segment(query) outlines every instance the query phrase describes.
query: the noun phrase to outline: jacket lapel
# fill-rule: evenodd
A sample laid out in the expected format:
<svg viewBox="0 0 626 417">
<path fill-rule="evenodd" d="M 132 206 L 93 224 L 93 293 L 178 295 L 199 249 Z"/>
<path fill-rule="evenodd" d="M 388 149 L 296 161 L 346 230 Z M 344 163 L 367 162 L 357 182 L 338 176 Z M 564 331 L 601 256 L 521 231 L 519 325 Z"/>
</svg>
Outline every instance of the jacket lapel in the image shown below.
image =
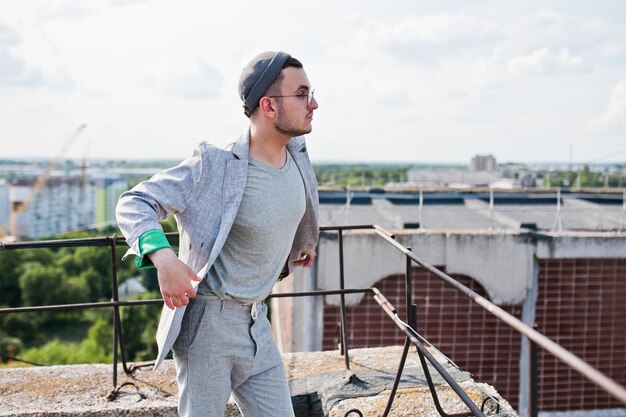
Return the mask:
<svg viewBox="0 0 626 417">
<path fill-rule="evenodd" d="M 246 129 L 234 146 L 232 152 L 234 157 L 228 160 L 225 169 L 222 202 L 223 206 L 222 210 L 221 223 L 214 247 L 219 250 L 214 250 L 215 254 L 220 251 L 229 233 L 239 208 L 245 189 L 247 179 L 249 140 L 249 130 Z"/>
</svg>

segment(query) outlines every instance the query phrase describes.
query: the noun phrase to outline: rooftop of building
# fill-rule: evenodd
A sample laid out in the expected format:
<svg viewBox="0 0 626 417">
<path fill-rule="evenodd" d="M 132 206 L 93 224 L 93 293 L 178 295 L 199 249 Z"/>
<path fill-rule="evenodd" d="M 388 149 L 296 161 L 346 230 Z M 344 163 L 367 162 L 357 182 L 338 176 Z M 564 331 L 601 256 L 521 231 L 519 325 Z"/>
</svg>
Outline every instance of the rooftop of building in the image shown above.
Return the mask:
<svg viewBox="0 0 626 417">
<path fill-rule="evenodd" d="M 56 366 L 8 369 L 0 371 L 0 417 L 18 416 L 27 417 L 72 416 L 76 415 L 105 417 L 131 413 L 135 416 L 176 416 L 177 391 L 173 361 L 168 360 L 156 371 L 140 368 L 130 375 L 124 375 L 120 366 L 120 384 L 128 383 L 115 398 L 109 397 L 111 390 L 111 366 L 103 364 Z M 351 371 L 345 370 L 342 356 L 336 351 L 300 353 L 284 353 L 283 357 L 290 386 L 296 416 L 344 416 L 348 410 L 357 408 L 366 416 L 381 415 L 386 405 L 399 359 L 402 353 L 402 347 L 351 349 Z M 438 416 L 416 353 L 412 352 L 408 356 L 399 391 L 393 406 L 394 416 L 420 415 L 425 417 Z M 489 385 L 475 382 L 446 363 L 444 357 L 438 356 L 438 360 L 477 404 L 481 404 L 489 396 L 496 398 L 503 409 L 502 416 L 516 416 L 508 403 Z M 434 379 L 442 406 L 449 414 L 466 411 L 465 406 L 439 376 Z M 231 398 L 226 416 L 241 416 Z M 486 403 L 486 410 L 494 405 Z M 430 368 L 434 376 L 437 372 Z"/>
<path fill-rule="evenodd" d="M 343 189 L 327 187 L 320 188 L 321 223 L 327 225 L 348 225 L 373 223 L 389 229 L 416 228 L 441 229 L 492 229 L 509 230 L 532 229 L 544 231 L 626 231 L 626 193 L 620 189 L 577 189 L 573 190 L 539 189 L 517 189 L 509 190 L 482 188 L 455 190 L 440 188 L 423 188 L 405 187 Z"/>
</svg>

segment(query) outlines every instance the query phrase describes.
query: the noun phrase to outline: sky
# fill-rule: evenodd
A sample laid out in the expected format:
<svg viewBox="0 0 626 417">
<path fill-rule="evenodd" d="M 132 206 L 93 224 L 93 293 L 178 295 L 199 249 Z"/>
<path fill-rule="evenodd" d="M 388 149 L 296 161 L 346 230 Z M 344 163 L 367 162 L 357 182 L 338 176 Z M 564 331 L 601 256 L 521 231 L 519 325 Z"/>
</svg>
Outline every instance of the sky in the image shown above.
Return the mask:
<svg viewBox="0 0 626 417">
<path fill-rule="evenodd" d="M 257 53 L 268 50 L 285 50 L 303 62 L 319 105 L 306 146 L 313 162 L 358 162 L 467 163 L 474 154 L 493 154 L 499 162 L 546 162 L 606 163 L 626 161 L 626 9 L 622 1 L 430 1 L 408 0 L 377 1 L 361 0 L 300 2 L 286 1 L 102 0 L 78 1 L 56 0 L 0 1 L 0 158 L 50 158 L 60 153 L 72 158 L 151 159 L 179 160 L 189 156 L 197 143 L 204 140 L 221 147 L 233 142 L 248 125 L 237 91 L 237 82 L 244 65 Z M 87 126 L 74 139 L 74 133 L 83 123 Z"/>
</svg>

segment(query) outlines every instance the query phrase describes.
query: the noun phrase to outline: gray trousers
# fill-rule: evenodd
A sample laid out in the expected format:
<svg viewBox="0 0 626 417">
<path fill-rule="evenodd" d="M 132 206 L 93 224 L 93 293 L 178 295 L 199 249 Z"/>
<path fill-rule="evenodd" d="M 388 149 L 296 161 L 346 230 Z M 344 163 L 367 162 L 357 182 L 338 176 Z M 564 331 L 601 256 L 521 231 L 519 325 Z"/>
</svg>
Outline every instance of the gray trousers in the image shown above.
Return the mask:
<svg viewBox="0 0 626 417">
<path fill-rule="evenodd" d="M 259 306 L 256 320 L 252 320 L 251 307 L 229 300 L 222 300 L 214 296 L 197 295 L 195 299 L 191 299 L 184 316 L 180 333 L 173 347 L 179 391 L 178 411 L 182 417 L 223 417 L 231 392 L 244 417 L 293 417 L 294 413 L 281 355 L 274 342 L 264 302 Z"/>
</svg>

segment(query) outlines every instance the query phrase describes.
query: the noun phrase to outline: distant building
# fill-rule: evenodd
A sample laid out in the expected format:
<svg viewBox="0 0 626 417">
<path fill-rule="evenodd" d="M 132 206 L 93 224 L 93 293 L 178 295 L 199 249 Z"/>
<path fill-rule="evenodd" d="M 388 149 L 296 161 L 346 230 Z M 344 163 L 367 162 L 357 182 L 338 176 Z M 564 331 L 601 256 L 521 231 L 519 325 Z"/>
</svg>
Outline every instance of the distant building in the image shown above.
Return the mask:
<svg viewBox="0 0 626 417">
<path fill-rule="evenodd" d="M 140 279 L 136 277 L 133 277 L 126 280 L 118 286 L 118 296 L 122 299 L 130 297 L 138 293 L 142 293 L 148 290 L 142 284 Z"/>
<path fill-rule="evenodd" d="M 497 172 L 487 172 L 483 171 L 477 172 L 473 172 L 463 169 L 412 169 L 407 172 L 407 181 L 410 185 L 414 185 L 428 187 L 439 187 L 462 188 L 461 186 L 487 186 L 501 177 Z"/>
<path fill-rule="evenodd" d="M 469 169 L 471 171 L 486 171 L 491 172 L 496 170 L 496 160 L 493 155 L 489 154 L 490 155 L 476 155 L 471 158 Z"/>
<path fill-rule="evenodd" d="M 96 217 L 96 223 L 100 224 L 111 223 L 115 223 L 115 208 L 120 195 L 129 188 L 127 181 L 119 177 L 110 177 L 108 178 L 97 178 L 95 181 Z"/>
<path fill-rule="evenodd" d="M 0 179 L 0 229 L 7 224 L 9 217 L 9 186 L 5 179 Z"/>
<path fill-rule="evenodd" d="M 93 183 L 78 177 L 52 177 L 37 192 L 34 179 L 21 179 L 9 185 L 8 194 L 9 211 L 8 232 L 13 235 L 23 237 L 35 237 L 48 236 L 82 228 L 95 222 L 95 209 L 93 187 Z"/>
<path fill-rule="evenodd" d="M 35 178 L 41 178 L 41 174 L 37 172 L 27 177 L 22 175 L 10 183 L 0 181 L 0 228 L 5 234 L 21 237 L 38 238 L 96 226 L 115 223 L 115 206 L 121 193 L 128 189 L 128 181 L 118 174 L 97 173 L 87 176 L 78 172 L 67 174 L 55 173 L 46 182 L 44 186 L 38 189 Z"/>
<path fill-rule="evenodd" d="M 486 187 L 496 183 L 503 178 L 502 174 L 495 169 L 497 168 L 496 159 L 491 155 L 475 155 L 471 160 L 469 169 L 456 168 L 438 169 L 412 169 L 407 172 L 407 181 L 408 185 L 427 187 L 469 188 L 472 187 Z M 515 187 L 519 184 L 514 183 Z"/>
</svg>

